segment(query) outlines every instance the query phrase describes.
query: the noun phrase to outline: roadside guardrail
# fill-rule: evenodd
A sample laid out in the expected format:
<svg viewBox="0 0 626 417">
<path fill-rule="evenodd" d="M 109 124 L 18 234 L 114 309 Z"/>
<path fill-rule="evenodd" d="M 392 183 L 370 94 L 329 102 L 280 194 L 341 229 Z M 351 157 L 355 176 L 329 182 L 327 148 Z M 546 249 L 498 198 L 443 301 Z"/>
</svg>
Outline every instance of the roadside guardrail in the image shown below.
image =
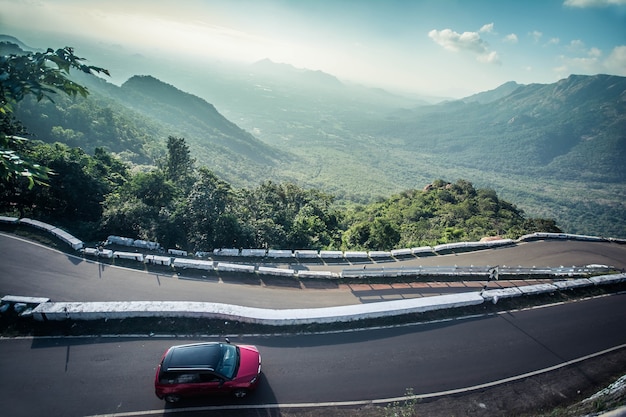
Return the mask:
<svg viewBox="0 0 626 417">
<path fill-rule="evenodd" d="M 565 280 L 560 284 L 541 284 L 459 293 L 453 294 L 332 307 L 297 309 L 266 309 L 208 302 L 169 302 L 165 301 L 149 302 L 45 302 L 44 300 L 28 313 L 40 321 L 115 319 L 158 317 L 211 318 L 279 326 L 318 323 L 342 322 L 393 316 L 478 305 L 488 302 L 497 303 L 502 299 L 550 293 L 575 288 L 615 284 L 626 282 L 626 273 L 592 277 L 585 280 Z M 24 297 L 6 296 L 21 301 Z"/>
</svg>

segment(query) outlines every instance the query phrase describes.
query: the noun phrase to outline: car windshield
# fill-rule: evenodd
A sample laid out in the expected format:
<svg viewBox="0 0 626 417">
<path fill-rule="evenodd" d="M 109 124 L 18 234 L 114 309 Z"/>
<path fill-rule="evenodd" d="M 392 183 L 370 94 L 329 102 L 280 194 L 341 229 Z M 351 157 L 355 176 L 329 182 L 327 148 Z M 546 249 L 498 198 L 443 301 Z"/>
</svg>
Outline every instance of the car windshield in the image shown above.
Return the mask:
<svg viewBox="0 0 626 417">
<path fill-rule="evenodd" d="M 216 372 L 224 376 L 229 379 L 232 379 L 236 373 L 239 363 L 239 355 L 237 347 L 233 345 L 227 344 L 221 344 L 221 351 L 222 355 L 220 360 L 216 368 Z"/>
</svg>

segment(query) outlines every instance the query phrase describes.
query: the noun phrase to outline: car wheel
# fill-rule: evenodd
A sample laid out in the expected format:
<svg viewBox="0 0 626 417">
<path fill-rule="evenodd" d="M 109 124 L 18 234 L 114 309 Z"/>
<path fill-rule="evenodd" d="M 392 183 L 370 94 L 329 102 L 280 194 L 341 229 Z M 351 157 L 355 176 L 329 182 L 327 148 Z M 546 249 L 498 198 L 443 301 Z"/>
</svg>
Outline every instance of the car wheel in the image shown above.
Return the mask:
<svg viewBox="0 0 626 417">
<path fill-rule="evenodd" d="M 166 395 L 164 398 L 165 401 L 169 403 L 176 403 L 180 401 L 181 400 L 181 396 L 179 395 L 172 394 L 170 395 Z"/>
<path fill-rule="evenodd" d="M 248 391 L 244 389 L 238 389 L 233 392 L 233 393 L 236 398 L 243 398 L 248 395 Z"/>
</svg>

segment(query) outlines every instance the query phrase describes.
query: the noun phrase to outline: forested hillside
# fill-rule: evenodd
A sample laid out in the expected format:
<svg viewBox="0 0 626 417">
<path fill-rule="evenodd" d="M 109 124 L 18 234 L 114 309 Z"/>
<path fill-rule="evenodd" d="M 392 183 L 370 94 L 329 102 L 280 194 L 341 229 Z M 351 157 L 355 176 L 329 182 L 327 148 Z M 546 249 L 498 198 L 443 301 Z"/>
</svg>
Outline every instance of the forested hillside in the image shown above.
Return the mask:
<svg viewBox="0 0 626 417">
<path fill-rule="evenodd" d="M 48 143 L 60 142 L 93 153 L 96 148 L 102 148 L 118 155 L 124 160 L 137 165 L 155 165 L 165 154 L 167 137 L 173 135 L 185 138 L 197 159 L 224 178 L 238 185 L 249 185 L 258 184 L 260 178 L 282 178 L 273 168 L 279 160 L 287 158 L 286 152 L 270 147 L 225 118 L 210 104 L 196 96 L 181 91 L 150 76 L 135 76 L 119 87 L 93 76 L 75 73 L 72 78 L 89 88 L 90 93 L 88 97 L 57 96 L 54 101 L 45 100 L 37 101 L 31 97 L 20 102 L 15 111 L 15 116 L 22 122 L 30 136 Z"/>
<path fill-rule="evenodd" d="M 552 218 L 568 232 L 606 236 L 626 236 L 626 165 L 622 163 L 626 150 L 626 77 L 597 75 L 593 76 L 572 76 L 553 84 L 521 85 L 509 82 L 494 90 L 456 101 L 384 110 L 381 105 L 376 112 L 366 112 L 364 107 L 346 106 L 341 113 L 324 112 L 322 118 L 314 116 L 333 106 L 320 100 L 309 109 L 313 116 L 302 122 L 302 111 L 281 106 L 281 112 L 277 114 L 269 104 L 244 115 L 227 101 L 225 110 L 248 130 L 258 132 L 258 136 L 269 144 L 287 144 L 290 151 L 298 156 L 297 163 L 281 164 L 281 170 L 301 184 L 322 189 L 350 201 L 366 202 L 411 188 L 420 188 L 435 178 L 469 178 L 480 187 L 492 188 L 531 215 Z"/>
<path fill-rule="evenodd" d="M 457 177 L 470 175 L 477 183 L 488 182 L 504 196 L 534 215 L 556 218 L 559 225 L 570 232 L 612 236 L 626 236 L 626 157 L 626 77 L 598 76 L 572 76 L 555 84 L 521 86 L 506 96 L 483 104 L 458 102 L 420 108 L 386 123 L 376 123 L 369 132 L 384 141 L 400 141 L 406 154 L 414 154 L 416 148 L 430 162 Z"/>
<path fill-rule="evenodd" d="M 27 98 L 20 103 L 16 110 L 15 115 L 25 126 L 29 137 L 50 143 L 59 142 L 72 147 L 79 147 L 92 154 L 96 148 L 100 147 L 119 155 L 129 162 L 136 164 L 151 164 L 165 151 L 164 140 L 165 130 L 151 119 L 119 106 L 115 101 L 93 93 L 87 98 L 72 98 L 64 96 L 56 97 L 54 102 L 45 100 L 37 101 L 31 97 Z"/>
<path fill-rule="evenodd" d="M 198 97 L 181 91 L 150 76 L 134 76 L 122 85 L 119 97 L 127 106 L 149 117 L 155 118 L 166 124 L 173 130 L 181 129 L 185 137 L 193 137 L 195 142 L 202 146 L 216 147 L 225 152 L 230 152 L 239 156 L 261 164 L 271 164 L 280 152 L 273 149 L 225 118 L 210 104 Z"/>
<path fill-rule="evenodd" d="M 165 157 L 167 137 L 184 138 L 199 166 L 206 167 L 233 186 L 253 188 L 266 181 L 291 182 L 305 189 L 321 190 L 346 206 L 355 203 L 366 205 L 412 189 L 420 189 L 437 178 L 469 180 L 480 189 L 491 189 L 532 217 L 553 219 L 565 232 L 615 237 L 626 236 L 626 108 L 626 78 L 614 76 L 572 76 L 553 84 L 521 85 L 511 82 L 496 89 L 460 100 L 433 105 L 373 89 L 347 85 L 327 74 L 262 61 L 240 72 L 223 73 L 203 68 L 206 80 L 191 77 L 188 93 L 150 76 L 134 76 L 120 87 L 90 75 L 75 78 L 92 92 L 87 98 L 60 97 L 55 102 L 22 100 L 15 113 L 35 137 L 49 143 L 59 141 L 92 153 L 97 147 L 116 154 L 126 161 L 154 168 Z"/>
<path fill-rule="evenodd" d="M 294 184 L 265 181 L 253 188 L 238 188 L 221 179 L 205 167 L 196 167 L 188 147 L 183 138 L 168 137 L 167 154 L 161 166 L 146 172 L 131 172 L 128 166 L 101 148 L 96 149 L 94 156 L 90 156 L 80 149 L 60 144 L 29 143 L 23 151 L 31 159 L 54 170 L 48 186 L 29 188 L 27 182 L 18 178 L 0 183 L 0 213 L 4 215 L 35 218 L 60 226 L 86 241 L 99 241 L 112 234 L 158 242 L 169 248 L 175 247 L 191 251 L 206 251 L 222 247 L 297 249 L 385 250 L 481 239 L 486 236 L 513 238 L 532 232 L 560 232 L 553 220 L 528 218 L 511 203 L 501 200 L 493 190 L 475 189 L 470 182 L 462 180 L 452 184 L 439 179 L 424 190 L 410 190 L 375 203 L 348 207 L 337 205 L 332 196 L 315 189 L 305 189 Z"/>
</svg>

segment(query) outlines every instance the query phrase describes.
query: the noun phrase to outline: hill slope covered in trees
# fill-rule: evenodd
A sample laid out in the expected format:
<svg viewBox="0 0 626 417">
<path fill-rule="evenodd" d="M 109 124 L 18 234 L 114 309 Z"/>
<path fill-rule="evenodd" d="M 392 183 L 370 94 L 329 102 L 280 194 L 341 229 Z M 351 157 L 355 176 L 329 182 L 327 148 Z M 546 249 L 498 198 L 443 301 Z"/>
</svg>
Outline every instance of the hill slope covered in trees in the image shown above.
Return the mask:
<svg viewBox="0 0 626 417">
<path fill-rule="evenodd" d="M 420 189 L 437 178 L 466 179 L 480 187 L 494 190 L 533 217 L 554 218 L 566 232 L 618 237 L 626 236 L 626 154 L 626 78 L 614 76 L 572 76 L 553 84 L 518 85 L 510 82 L 497 89 L 461 100 L 433 105 L 371 89 L 346 85 L 332 76 L 263 61 L 241 72 L 221 76 L 219 72 L 211 72 L 211 81 L 192 77 L 195 96 L 149 76 L 133 77 L 120 87 L 93 77 L 84 80 L 92 93 L 87 99 L 21 104 L 19 118 L 43 140 L 79 144 L 90 153 L 97 145 L 139 163 L 156 163 L 165 153 L 165 141 L 168 136 L 185 137 L 199 164 L 207 167 L 234 186 L 254 186 L 266 180 L 287 181 L 335 195 L 338 200 L 368 203 L 408 189 Z"/>
</svg>

